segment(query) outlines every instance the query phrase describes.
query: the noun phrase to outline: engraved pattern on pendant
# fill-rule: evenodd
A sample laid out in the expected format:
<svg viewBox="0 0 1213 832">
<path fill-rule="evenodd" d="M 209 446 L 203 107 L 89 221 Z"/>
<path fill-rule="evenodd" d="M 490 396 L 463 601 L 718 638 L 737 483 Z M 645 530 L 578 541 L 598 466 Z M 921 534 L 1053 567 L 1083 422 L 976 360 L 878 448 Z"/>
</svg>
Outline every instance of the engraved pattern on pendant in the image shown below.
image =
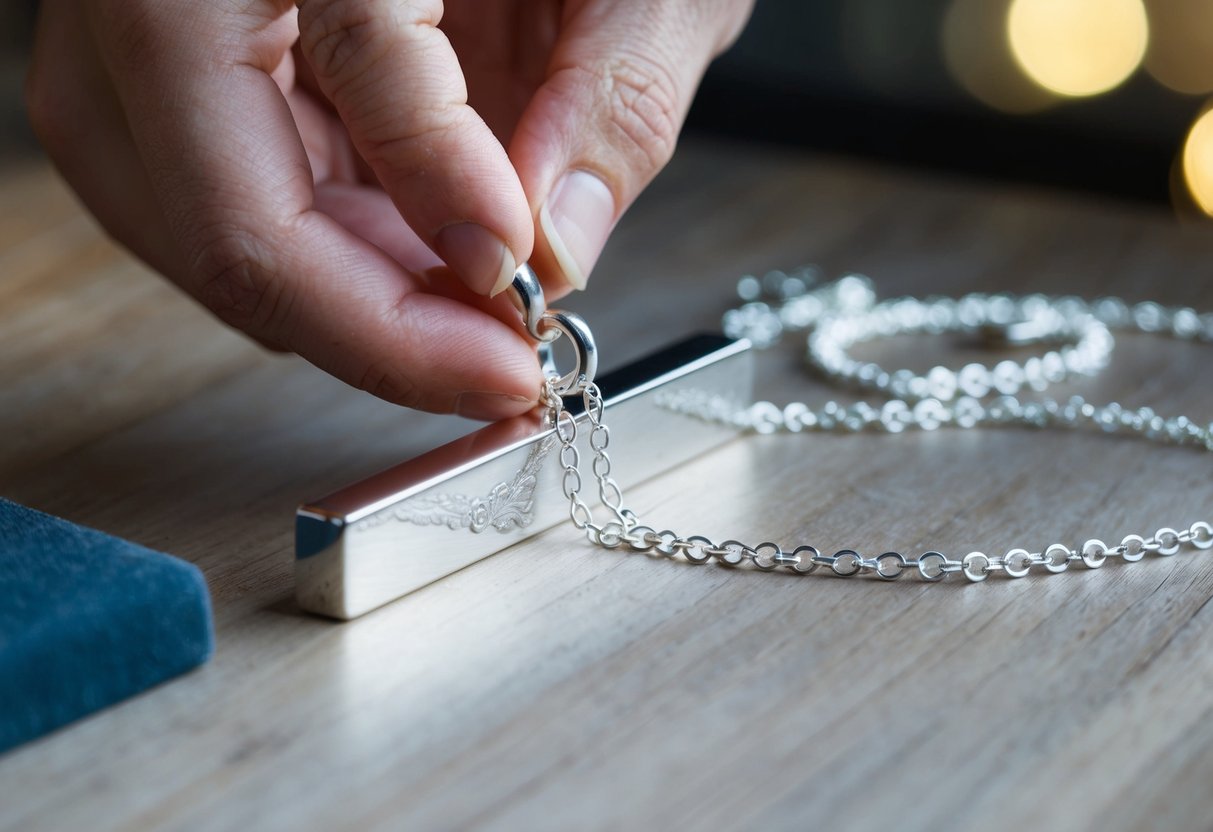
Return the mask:
<svg viewBox="0 0 1213 832">
<path fill-rule="evenodd" d="M 556 443 L 555 436 L 549 436 L 532 448 L 523 465 L 510 481 L 498 483 L 483 497 L 446 493 L 419 495 L 403 502 L 390 512 L 384 512 L 365 519 L 356 526 L 360 530 L 374 528 L 392 520 L 424 526 L 443 525 L 452 530 L 468 529 L 477 534 L 492 528 L 502 533 L 530 525 L 534 518 L 534 497 L 541 465 Z"/>
</svg>

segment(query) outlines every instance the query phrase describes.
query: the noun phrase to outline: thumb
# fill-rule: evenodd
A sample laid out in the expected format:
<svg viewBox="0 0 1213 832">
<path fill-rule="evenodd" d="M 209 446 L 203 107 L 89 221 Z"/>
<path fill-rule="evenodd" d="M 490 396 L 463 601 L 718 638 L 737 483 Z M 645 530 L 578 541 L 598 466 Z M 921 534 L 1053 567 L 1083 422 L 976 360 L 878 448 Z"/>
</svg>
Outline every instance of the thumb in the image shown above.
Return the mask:
<svg viewBox="0 0 1213 832">
<path fill-rule="evenodd" d="M 619 216 L 669 161 L 696 89 L 709 62 L 736 37 L 751 10 L 750 0 L 680 0 L 658 3 L 641 0 L 570 3 L 545 78 L 520 119 L 508 150 L 536 216 L 537 238 L 532 259 L 545 275 L 562 274 L 569 287 L 550 287 L 555 294 L 570 287 L 582 290 Z"/>
</svg>

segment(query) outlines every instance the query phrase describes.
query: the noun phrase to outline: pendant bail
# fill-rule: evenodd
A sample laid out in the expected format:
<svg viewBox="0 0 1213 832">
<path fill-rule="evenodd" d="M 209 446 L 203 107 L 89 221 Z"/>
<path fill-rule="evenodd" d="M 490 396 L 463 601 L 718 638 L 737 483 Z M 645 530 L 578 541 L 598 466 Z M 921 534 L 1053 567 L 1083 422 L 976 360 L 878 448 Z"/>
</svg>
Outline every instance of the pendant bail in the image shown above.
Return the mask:
<svg viewBox="0 0 1213 832">
<path fill-rule="evenodd" d="M 597 349 L 593 335 L 584 319 L 575 313 L 555 309 L 547 310 L 541 283 L 532 267 L 525 263 L 516 270 L 510 289 L 510 297 L 522 316 L 527 332 L 542 345 L 548 345 L 563 336 L 571 342 L 574 353 L 574 367 L 563 375 L 554 369 L 549 345 L 543 356 L 545 373 L 550 371 L 553 378 L 551 388 L 554 394 L 564 397 L 579 393 L 594 381 L 598 366 Z"/>
<path fill-rule="evenodd" d="M 541 321 L 547 310 L 542 286 L 537 275 L 528 263 L 522 263 L 515 272 L 509 291 L 509 296 L 521 315 L 527 331 L 534 339 L 542 343 L 552 341 L 559 337 L 559 333 L 551 330 L 545 332 L 541 327 Z"/>
</svg>

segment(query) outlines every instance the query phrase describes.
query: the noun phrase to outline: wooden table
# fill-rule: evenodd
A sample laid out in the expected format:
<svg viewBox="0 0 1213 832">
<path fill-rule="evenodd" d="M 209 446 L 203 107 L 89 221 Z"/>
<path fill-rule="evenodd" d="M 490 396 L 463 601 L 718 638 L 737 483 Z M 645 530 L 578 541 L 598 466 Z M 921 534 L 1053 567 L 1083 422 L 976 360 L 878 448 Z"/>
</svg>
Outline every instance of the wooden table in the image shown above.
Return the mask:
<svg viewBox="0 0 1213 832">
<path fill-rule="evenodd" d="M 471 429 L 462 421 L 401 411 L 345 387 L 297 359 L 269 356 L 230 332 L 105 241 L 40 162 L 7 170 L 0 199 L 0 494 L 192 560 L 207 573 L 217 616 L 218 655 L 204 668 L 0 758 L 0 827 L 7 829 L 332 829 L 887 828 L 912 829 L 1208 828 L 1213 821 L 1213 553 L 976 585 L 808 578 L 704 568 L 588 548 L 569 527 L 559 527 L 348 625 L 300 614 L 292 599 L 292 513 L 296 504 Z M 714 328 L 738 274 L 809 261 L 872 274 L 884 295 L 1005 289 L 1149 298 L 1213 309 L 1213 238 L 1155 208 L 896 172 L 765 148 L 691 143 L 622 224 L 587 293 L 574 303 L 593 323 L 612 365 L 697 329 Z M 1011 430 L 931 434 L 744 438 L 628 493 L 631 504 L 655 524 L 717 536 L 916 552 L 937 546 L 954 553 L 1123 535 L 1213 518 L 1209 460 L 1196 452 L 1101 436 Z M 1068 390 L 1207 419 L 1213 412 L 1209 347 L 1124 337 L 1109 374 Z M 765 395 L 824 399 L 831 392 L 805 376 L 790 345 L 762 359 Z M 911 341 L 917 366 L 958 357 L 939 339 Z M 883 344 L 867 354 L 900 360 L 905 344 Z"/>
</svg>

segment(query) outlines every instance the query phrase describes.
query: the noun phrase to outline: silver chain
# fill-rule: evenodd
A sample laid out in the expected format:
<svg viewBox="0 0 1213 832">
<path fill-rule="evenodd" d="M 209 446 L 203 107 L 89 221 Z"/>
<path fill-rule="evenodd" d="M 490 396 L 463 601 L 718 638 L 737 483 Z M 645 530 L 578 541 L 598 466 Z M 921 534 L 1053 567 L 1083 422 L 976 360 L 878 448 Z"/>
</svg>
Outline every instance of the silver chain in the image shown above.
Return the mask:
<svg viewBox="0 0 1213 832">
<path fill-rule="evenodd" d="M 1127 409 L 1116 403 L 1094 405 L 1077 396 L 1063 403 L 1048 398 L 1023 402 L 1014 395 L 1024 389 L 1040 392 L 1068 377 L 1097 374 L 1106 364 L 1113 347 L 1112 330 L 1157 333 L 1185 340 L 1213 342 L 1213 314 L 1148 302 L 1132 305 L 1112 297 L 1089 303 L 1078 298 L 971 294 L 962 298 L 902 299 L 877 303 L 870 280 L 853 274 L 817 287 L 814 273 L 806 269 L 792 274 L 773 272 L 761 279 L 745 276 L 737 286 L 744 305 L 724 314 L 724 330 L 731 337 L 748 338 L 757 349 L 771 347 L 787 331 L 809 331 L 807 359 L 827 379 L 892 396 L 886 402 L 844 405 L 832 400 L 817 409 L 799 401 L 781 407 L 765 400 L 739 410 L 735 402 L 688 390 L 666 398 L 662 405 L 685 415 L 758 433 L 902 431 L 1005 426 L 1089 428 L 1140 436 L 1149 440 L 1213 451 L 1213 424 L 1202 424 L 1183 416 L 1165 418 L 1149 408 Z M 645 526 L 623 503 L 622 491 L 611 475 L 610 433 L 603 421 L 603 398 L 597 386 L 583 376 L 577 388 L 583 396 L 599 498 L 614 517 L 600 526 L 580 494 L 582 485 L 577 420 L 563 405 L 559 378 L 548 379 L 542 397 L 561 448 L 562 488 L 572 521 L 595 545 L 679 557 L 693 564 L 750 565 L 766 572 L 780 567 L 803 576 L 818 570 L 844 578 L 865 574 L 892 581 L 913 570 L 923 581 L 936 582 L 955 572 L 976 583 L 999 571 L 1018 579 L 1034 570 L 1057 574 L 1078 563 L 1097 569 L 1111 557 L 1137 563 L 1148 553 L 1171 557 L 1187 546 L 1197 550 L 1213 549 L 1213 522 L 1197 521 L 1181 531 L 1164 526 L 1148 537 L 1130 533 L 1114 546 L 1092 538 L 1076 548 L 1059 542 L 1038 551 L 1014 547 L 999 557 L 973 551 L 958 559 L 932 550 L 911 558 L 893 550 L 871 557 L 847 548 L 828 555 L 807 544 L 788 552 L 772 541 L 751 546 L 732 539 L 717 543 L 702 535 L 686 536 Z M 1021 363 L 1007 360 L 993 367 L 972 363 L 957 371 L 937 366 L 922 376 L 907 370 L 887 372 L 876 364 L 850 359 L 846 350 L 856 342 L 902 334 L 939 334 L 949 332 L 984 335 L 1015 344 L 1068 342 Z"/>
</svg>

